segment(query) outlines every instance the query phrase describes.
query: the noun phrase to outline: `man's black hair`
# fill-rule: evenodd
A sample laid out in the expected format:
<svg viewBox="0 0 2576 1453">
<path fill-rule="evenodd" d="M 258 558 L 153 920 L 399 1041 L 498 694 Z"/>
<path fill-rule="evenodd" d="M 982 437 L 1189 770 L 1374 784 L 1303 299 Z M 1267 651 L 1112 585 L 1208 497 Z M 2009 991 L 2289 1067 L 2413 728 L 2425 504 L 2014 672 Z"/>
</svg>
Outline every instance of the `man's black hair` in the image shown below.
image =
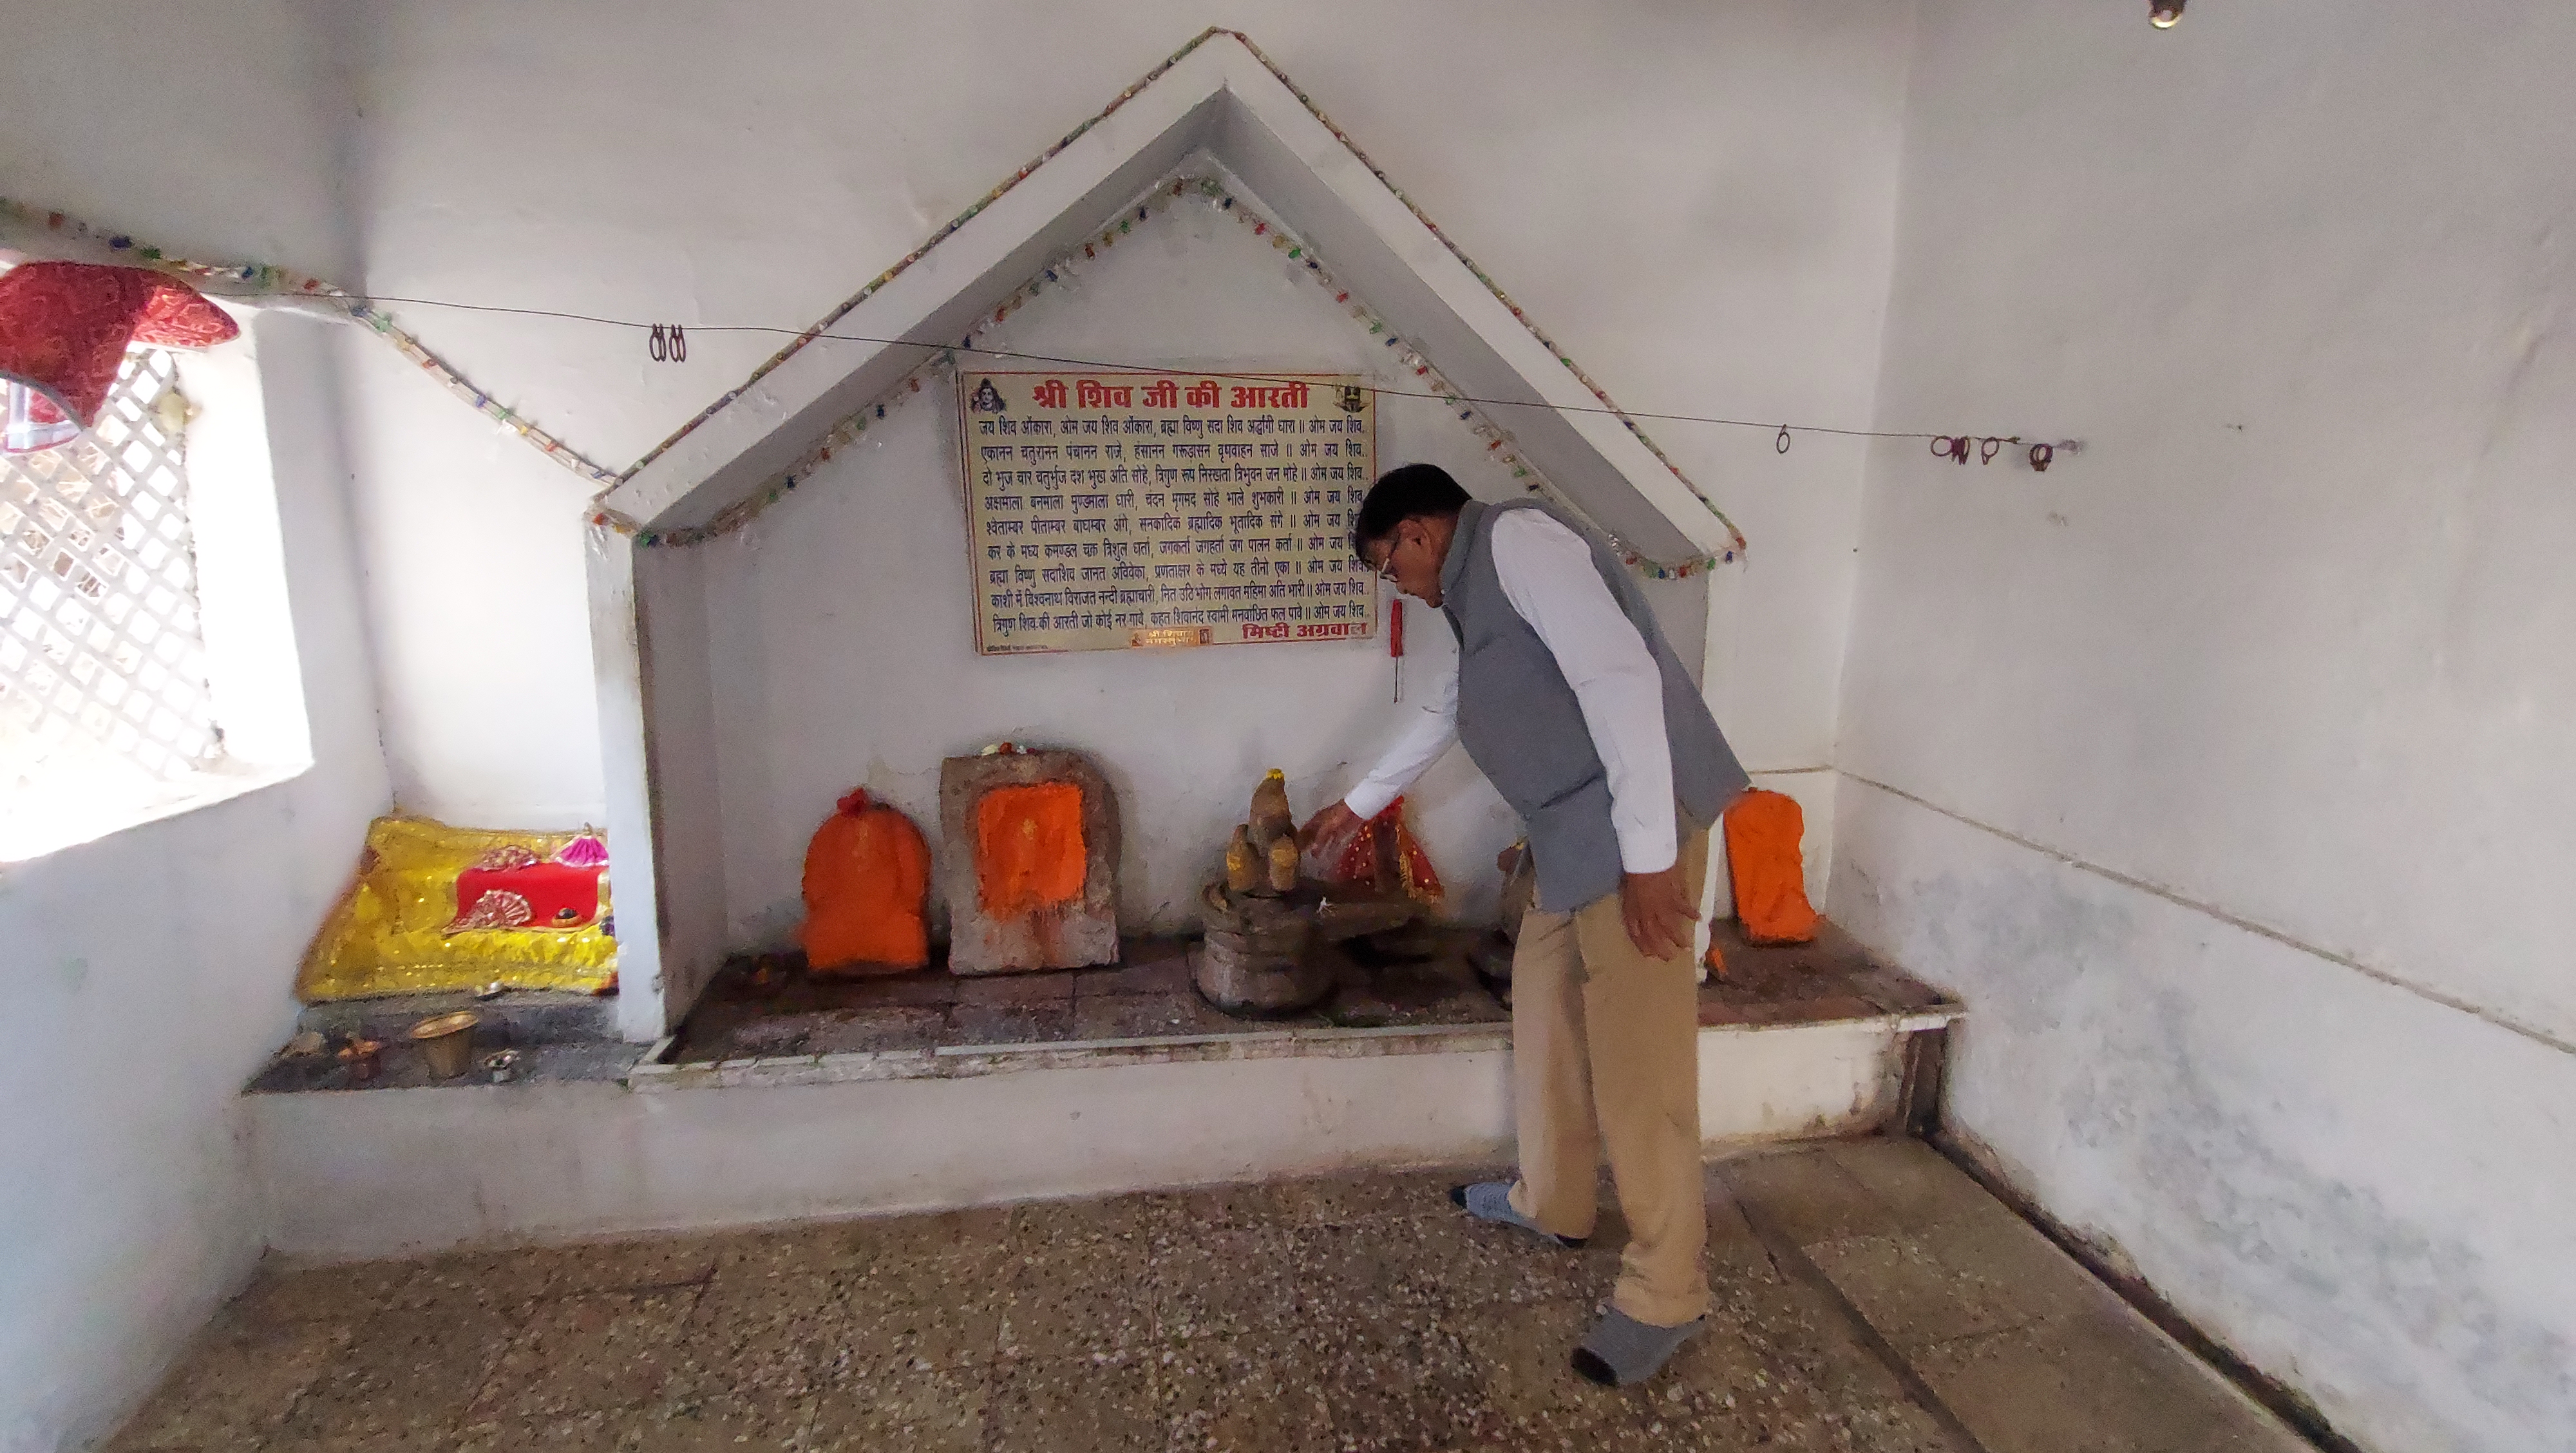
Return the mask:
<svg viewBox="0 0 2576 1453">
<path fill-rule="evenodd" d="M 1471 497 L 1443 468 L 1425 462 L 1400 466 L 1380 476 L 1367 492 L 1350 532 L 1350 543 L 1354 553 L 1366 562 L 1365 546 L 1391 537 L 1402 523 L 1411 519 L 1456 516 Z"/>
</svg>

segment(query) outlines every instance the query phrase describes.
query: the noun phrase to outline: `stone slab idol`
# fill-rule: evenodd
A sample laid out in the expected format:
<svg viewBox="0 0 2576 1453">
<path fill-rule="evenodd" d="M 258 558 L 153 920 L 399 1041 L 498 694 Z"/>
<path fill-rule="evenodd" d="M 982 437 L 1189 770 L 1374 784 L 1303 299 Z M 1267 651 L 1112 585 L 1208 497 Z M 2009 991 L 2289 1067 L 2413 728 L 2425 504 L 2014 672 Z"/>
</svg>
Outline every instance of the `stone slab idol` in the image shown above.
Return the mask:
<svg viewBox="0 0 2576 1453">
<path fill-rule="evenodd" d="M 978 975 L 1106 965 L 1119 961 L 1115 882 L 1120 853 L 1120 820 L 1115 796 L 1102 772 L 1080 753 L 1062 750 L 1026 750 L 1008 744 L 981 755 L 946 759 L 941 768 L 939 883 L 951 913 L 950 969 L 960 975 Z"/>
</svg>

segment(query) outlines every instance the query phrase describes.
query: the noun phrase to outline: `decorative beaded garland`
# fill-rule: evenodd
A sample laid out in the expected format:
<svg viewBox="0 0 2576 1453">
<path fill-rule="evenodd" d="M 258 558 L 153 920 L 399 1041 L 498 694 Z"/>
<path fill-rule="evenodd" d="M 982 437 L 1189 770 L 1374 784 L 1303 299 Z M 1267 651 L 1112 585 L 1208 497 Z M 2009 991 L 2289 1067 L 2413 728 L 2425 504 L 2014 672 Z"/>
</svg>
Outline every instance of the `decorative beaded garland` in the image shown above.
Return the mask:
<svg viewBox="0 0 2576 1453">
<path fill-rule="evenodd" d="M 265 264 L 209 264 L 178 257 L 122 234 L 100 229 L 58 211 L 36 209 L 11 199 L 0 197 L 0 223 L 21 234 L 76 240 L 121 262 L 148 267 L 192 279 L 214 296 L 253 299 L 289 297 L 307 301 L 315 310 L 365 325 L 455 395 L 551 460 L 595 484 L 612 486 L 624 476 L 595 462 L 463 377 L 370 301 L 316 278 Z"/>
<path fill-rule="evenodd" d="M 810 478 L 835 450 L 847 448 L 894 407 L 922 391 L 925 381 L 951 372 L 959 353 L 974 353 L 988 330 L 1025 307 L 1047 289 L 1061 285 L 1141 225 L 1182 199 L 1201 201 L 1269 243 L 1304 278 L 1331 295 L 1334 303 L 1393 352 L 1392 357 L 1486 444 L 1489 456 L 1527 491 L 1540 494 L 1602 534 L 1625 564 L 1652 579 L 1688 578 L 1734 557 L 1742 538 L 1727 521 L 1735 548 L 1678 562 L 1655 562 L 1604 529 L 1523 456 L 1510 432 L 1484 414 L 1330 271 L 1309 245 L 1245 203 L 1216 178 L 1184 175 L 1164 182 L 1011 293 L 955 345 L 940 348 L 884 397 L 840 421 L 806 455 L 699 526 L 652 530 L 604 506 L 595 509 L 592 522 L 636 535 L 641 545 L 690 545 L 739 530 Z"/>
<path fill-rule="evenodd" d="M 906 377 L 892 394 L 836 425 L 796 465 L 699 526 L 655 530 L 599 502 L 608 491 L 663 454 L 873 295 L 1048 161 L 1094 128 L 1207 41 L 1222 34 L 1238 41 L 1432 233 L 1727 529 L 1730 548 L 1673 564 L 1655 563 L 1612 537 L 1623 559 L 1653 578 L 1683 578 L 1737 557 L 1747 547 L 1743 534 L 1569 355 L 1547 335 L 1247 35 L 1211 26 L 1160 63 L 816 322 L 623 471 L 604 468 L 465 378 L 369 300 L 312 277 L 265 264 L 209 264 L 192 261 L 51 211 L 0 198 L 0 219 L 23 230 L 70 237 L 149 266 L 212 284 L 220 296 L 304 298 L 368 327 L 454 394 L 556 463 L 603 487 L 592 501 L 590 520 L 652 546 L 689 544 L 732 532 L 793 490 L 835 449 L 846 447 L 894 404 L 921 390 L 924 376 L 953 364 L 955 349 L 944 349 Z M 1336 297 L 1449 404 L 1526 487 L 1574 509 L 1520 454 L 1506 430 L 1484 418 L 1378 317 L 1336 286 Z M 1213 181 L 1186 178 L 1157 187 L 1155 195 L 1079 250 L 1088 257 L 1194 184 L 1330 287 L 1331 279 L 1309 249 L 1242 207 Z M 1071 254 L 995 308 L 998 323 L 1073 262 Z"/>
</svg>

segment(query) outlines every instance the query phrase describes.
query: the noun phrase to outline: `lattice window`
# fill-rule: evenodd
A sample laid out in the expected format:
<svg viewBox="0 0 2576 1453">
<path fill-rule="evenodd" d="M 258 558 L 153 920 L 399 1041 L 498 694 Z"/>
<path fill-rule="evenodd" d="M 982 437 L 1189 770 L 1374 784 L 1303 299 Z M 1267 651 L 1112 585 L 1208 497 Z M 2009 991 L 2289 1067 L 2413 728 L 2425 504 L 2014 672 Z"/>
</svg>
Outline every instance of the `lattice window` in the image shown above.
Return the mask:
<svg viewBox="0 0 2576 1453">
<path fill-rule="evenodd" d="M 159 780 L 181 778 L 220 759 L 223 737 L 213 717 L 204 659 L 183 449 L 184 402 L 176 398 L 176 365 L 166 351 L 129 352 L 95 429 L 68 444 L 30 455 L 0 456 L 0 790 L 40 775 L 121 760 Z"/>
</svg>

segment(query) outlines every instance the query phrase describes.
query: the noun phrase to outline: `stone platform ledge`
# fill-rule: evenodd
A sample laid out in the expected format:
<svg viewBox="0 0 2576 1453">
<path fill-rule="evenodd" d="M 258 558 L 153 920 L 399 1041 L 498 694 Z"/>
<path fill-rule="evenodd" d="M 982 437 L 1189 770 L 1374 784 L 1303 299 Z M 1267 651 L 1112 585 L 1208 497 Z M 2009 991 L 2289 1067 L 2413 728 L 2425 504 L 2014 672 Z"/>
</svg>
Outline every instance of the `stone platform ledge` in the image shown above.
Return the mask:
<svg viewBox="0 0 2576 1453">
<path fill-rule="evenodd" d="M 1507 1050 L 1511 1040 L 1509 1024 L 1464 1024 L 1258 1030 L 1224 1034 L 949 1046 L 921 1049 L 751 1058 L 695 1063 L 665 1063 L 675 1041 L 667 1037 L 627 1073 L 626 1085 L 637 1092 L 743 1087 L 772 1087 L 917 1079 L 948 1079 L 1060 1069 L 1294 1058 L 1346 1058 Z M 1702 1026 L 1702 1037 L 1766 1034 L 1859 1023 L 1881 1024 L 1897 1036 L 1944 1028 L 1965 1012 L 1955 1005 L 1898 1014 L 1862 1014 L 1786 1022 Z"/>
<path fill-rule="evenodd" d="M 627 1074 L 628 1088 L 643 1091 L 969 1077 L 1057 1069 L 1268 1059 L 1471 1052 L 1509 1047 L 1508 1025 L 1478 1024 L 1247 1031 L 1242 1033 L 952 1046 L 908 1050 L 769 1057 L 682 1064 L 664 1063 L 671 1041 L 661 1043 Z"/>
</svg>

